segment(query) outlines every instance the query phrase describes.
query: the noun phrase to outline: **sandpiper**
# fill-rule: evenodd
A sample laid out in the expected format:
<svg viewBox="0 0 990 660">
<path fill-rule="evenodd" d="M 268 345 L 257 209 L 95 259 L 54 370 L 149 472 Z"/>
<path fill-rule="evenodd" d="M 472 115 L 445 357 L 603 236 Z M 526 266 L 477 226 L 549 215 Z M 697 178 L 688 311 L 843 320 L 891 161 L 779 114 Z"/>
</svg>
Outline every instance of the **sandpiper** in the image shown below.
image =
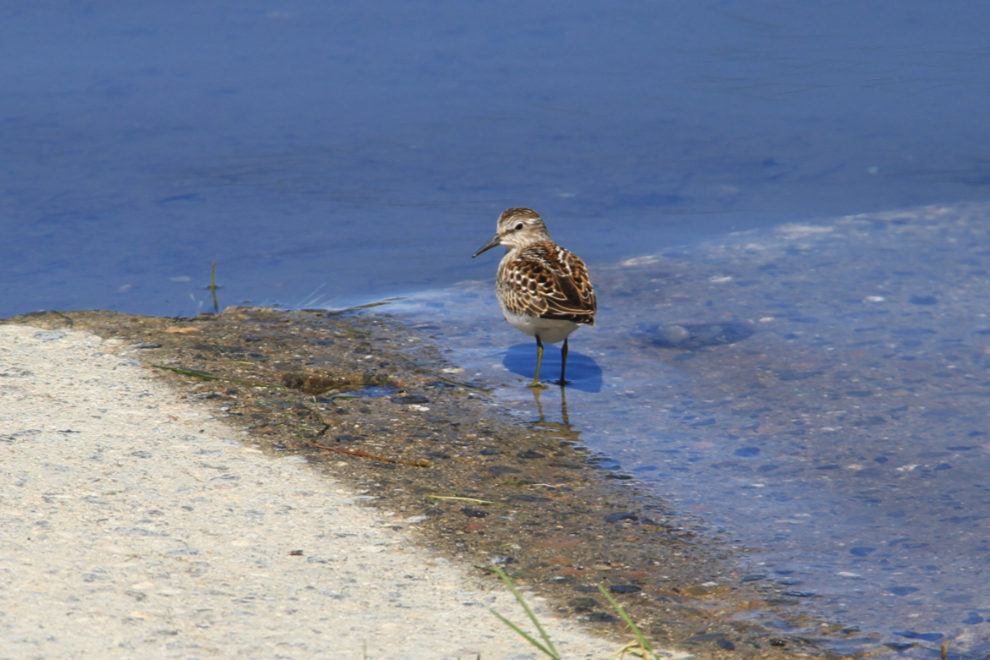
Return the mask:
<svg viewBox="0 0 990 660">
<path fill-rule="evenodd" d="M 476 257 L 497 245 L 504 245 L 507 250 L 499 265 L 496 282 L 497 297 L 505 318 L 519 330 L 536 338 L 538 360 L 531 388 L 545 387 L 539 380 L 544 341 L 552 344 L 563 341 L 561 375 L 556 384 L 566 385 L 565 375 L 569 335 L 580 325 L 594 325 L 594 317 L 597 310 L 596 296 L 585 264 L 579 257 L 553 242 L 541 217 L 533 210 L 526 208 L 510 208 L 498 218 L 496 235 L 472 256 Z"/>
</svg>

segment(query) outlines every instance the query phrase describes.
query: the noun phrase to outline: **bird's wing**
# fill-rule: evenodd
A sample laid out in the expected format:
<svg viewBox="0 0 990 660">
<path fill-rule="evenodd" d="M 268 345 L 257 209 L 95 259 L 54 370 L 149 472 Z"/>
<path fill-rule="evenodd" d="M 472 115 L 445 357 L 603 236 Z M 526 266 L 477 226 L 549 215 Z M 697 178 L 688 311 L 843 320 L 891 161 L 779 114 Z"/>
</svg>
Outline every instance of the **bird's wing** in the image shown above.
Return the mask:
<svg viewBox="0 0 990 660">
<path fill-rule="evenodd" d="M 586 266 L 578 256 L 552 243 L 547 242 L 537 244 L 523 250 L 517 258 L 507 263 L 503 279 L 503 297 L 510 311 L 551 319 L 569 320 L 576 323 L 593 325 L 597 307 L 596 296 Z"/>
</svg>

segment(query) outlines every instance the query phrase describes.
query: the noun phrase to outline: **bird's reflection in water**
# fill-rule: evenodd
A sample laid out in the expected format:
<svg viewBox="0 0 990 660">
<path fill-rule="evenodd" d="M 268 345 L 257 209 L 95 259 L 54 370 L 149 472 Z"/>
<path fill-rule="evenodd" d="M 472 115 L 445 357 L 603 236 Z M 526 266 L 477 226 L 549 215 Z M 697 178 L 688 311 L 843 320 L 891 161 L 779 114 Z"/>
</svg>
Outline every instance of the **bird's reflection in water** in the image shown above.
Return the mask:
<svg viewBox="0 0 990 660">
<path fill-rule="evenodd" d="M 539 417 L 533 422 L 534 428 L 552 432 L 562 440 L 569 442 L 579 442 L 581 433 L 572 428 L 570 423 L 566 397 L 566 387 L 560 387 L 560 421 L 548 421 L 540 397 L 548 391 L 537 388 L 531 388 Z"/>
</svg>

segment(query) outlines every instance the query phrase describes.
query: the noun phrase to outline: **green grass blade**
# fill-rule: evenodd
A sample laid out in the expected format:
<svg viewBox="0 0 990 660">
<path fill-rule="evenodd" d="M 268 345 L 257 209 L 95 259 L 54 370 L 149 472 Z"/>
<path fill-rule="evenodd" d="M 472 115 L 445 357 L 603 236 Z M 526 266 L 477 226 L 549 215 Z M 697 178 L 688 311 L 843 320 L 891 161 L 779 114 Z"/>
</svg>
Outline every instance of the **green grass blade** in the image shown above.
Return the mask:
<svg viewBox="0 0 990 660">
<path fill-rule="evenodd" d="M 560 656 L 554 651 L 549 650 L 541 644 L 533 637 L 498 612 L 493 609 L 489 610 L 504 623 L 525 639 L 532 645 L 537 648 L 546 655 L 554 660 L 560 660 Z"/>
<path fill-rule="evenodd" d="M 192 370 L 171 367 L 155 364 L 151 364 L 153 368 L 171 371 L 179 374 L 206 380 L 210 380 L 235 383 L 259 387 L 263 387 L 277 389 L 285 389 L 283 386 L 275 384 L 260 381 L 240 379 L 220 377 Z"/>
<path fill-rule="evenodd" d="M 496 502 L 479 499 L 475 498 L 455 496 L 424 495 L 425 498 L 450 501 L 462 501 L 480 504 L 496 504 Z"/>
<path fill-rule="evenodd" d="M 217 289 L 219 288 L 216 284 L 216 264 L 214 260 L 211 269 L 211 283 L 209 287 L 207 287 L 211 292 L 215 310 L 215 314 L 218 315 L 219 311 L 217 295 Z"/>
<path fill-rule="evenodd" d="M 430 375 L 435 378 L 444 382 L 450 383 L 454 385 L 477 390 L 488 392 L 494 391 L 492 388 L 484 387 L 485 386 L 474 385 L 443 377 L 431 372 Z"/>
<path fill-rule="evenodd" d="M 500 568 L 496 566 L 495 571 L 510 590 L 540 634 L 547 646 L 554 654 L 550 657 L 560 658 L 559 654 L 555 648 L 549 636 L 539 622 L 537 618 L 522 596 L 515 587 L 513 583 L 506 573 Z"/>
<path fill-rule="evenodd" d="M 656 655 L 648 641 L 640 630 L 617 601 L 611 596 L 603 585 L 599 583 L 598 589 L 620 615 L 630 628 L 637 638 L 642 649 L 655 657 Z"/>
</svg>

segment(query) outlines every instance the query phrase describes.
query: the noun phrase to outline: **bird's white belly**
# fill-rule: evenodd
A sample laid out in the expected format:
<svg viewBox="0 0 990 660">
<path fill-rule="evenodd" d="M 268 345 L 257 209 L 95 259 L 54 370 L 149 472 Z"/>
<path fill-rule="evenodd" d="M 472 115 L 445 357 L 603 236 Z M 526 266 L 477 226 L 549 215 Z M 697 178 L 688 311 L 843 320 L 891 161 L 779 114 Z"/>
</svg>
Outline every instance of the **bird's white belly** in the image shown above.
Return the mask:
<svg viewBox="0 0 990 660">
<path fill-rule="evenodd" d="M 510 312 L 502 305 L 503 316 L 515 327 L 526 334 L 532 336 L 538 336 L 543 343 L 557 343 L 563 341 L 578 327 L 577 323 L 568 320 L 556 319 L 548 319 Z"/>
</svg>

